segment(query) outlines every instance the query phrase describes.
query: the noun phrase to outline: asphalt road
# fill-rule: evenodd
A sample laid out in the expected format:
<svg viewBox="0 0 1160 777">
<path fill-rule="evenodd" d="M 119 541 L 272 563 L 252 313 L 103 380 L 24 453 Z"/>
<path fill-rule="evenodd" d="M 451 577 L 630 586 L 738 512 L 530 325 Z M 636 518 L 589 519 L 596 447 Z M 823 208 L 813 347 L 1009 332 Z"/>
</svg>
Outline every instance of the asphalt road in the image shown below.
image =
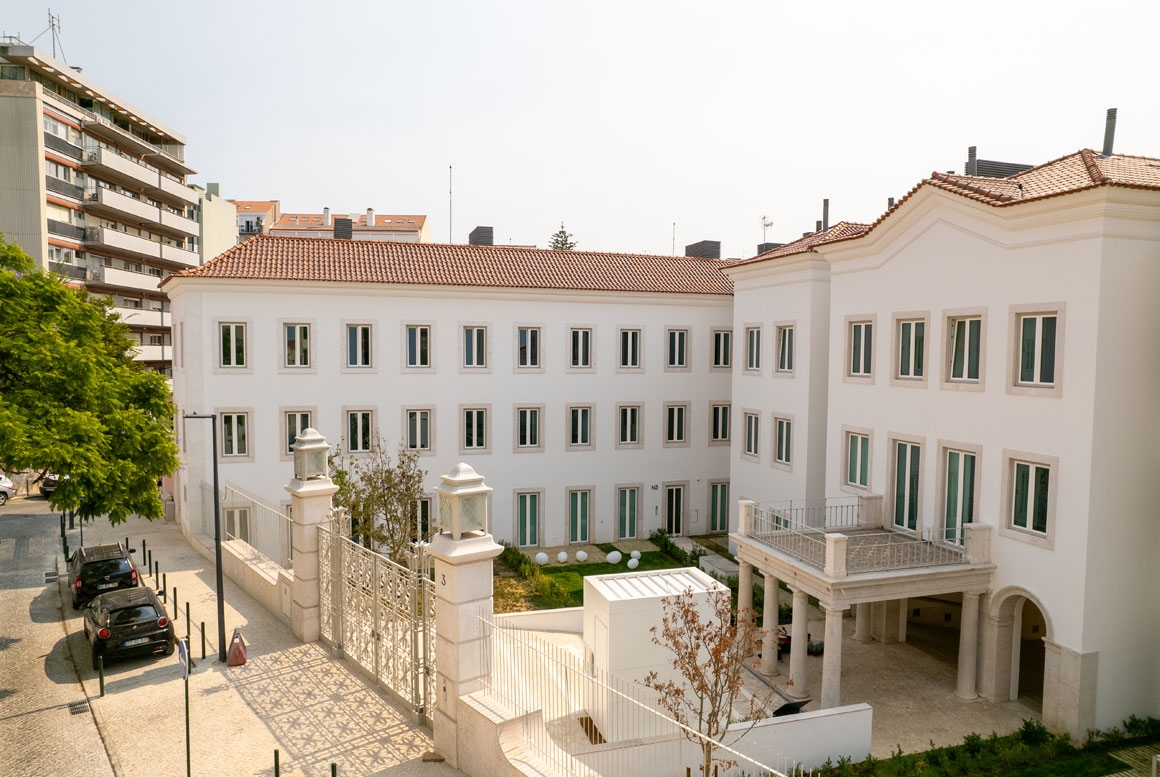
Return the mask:
<svg viewBox="0 0 1160 777">
<path fill-rule="evenodd" d="M 54 576 L 67 574 L 61 557 L 59 513 L 51 513 L 46 500 L 37 496 L 10 502 L 0 508 L 0 777 L 39 775 L 58 777 L 111 777 L 114 773 L 76 670 L 61 613 L 60 588 Z M 78 531 L 70 532 L 70 544 L 77 545 Z"/>
</svg>

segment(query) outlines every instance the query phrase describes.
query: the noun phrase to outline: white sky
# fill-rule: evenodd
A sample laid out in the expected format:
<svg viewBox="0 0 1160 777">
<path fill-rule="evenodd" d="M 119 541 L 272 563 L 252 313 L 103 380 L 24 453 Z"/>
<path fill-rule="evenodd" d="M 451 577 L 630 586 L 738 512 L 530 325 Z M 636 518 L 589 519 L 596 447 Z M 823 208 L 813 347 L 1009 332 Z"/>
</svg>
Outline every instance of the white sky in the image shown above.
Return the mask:
<svg viewBox="0 0 1160 777">
<path fill-rule="evenodd" d="M 784 243 L 813 228 L 827 196 L 832 220 L 871 221 L 934 169 L 962 171 L 968 145 L 978 145 L 980 158 L 1036 164 L 1088 147 L 1101 148 L 1106 108 L 1119 108 L 1116 152 L 1160 157 L 1157 43 L 1160 3 L 1150 0 L 1090 3 L 1008 0 L 889 2 L 467 2 L 190 2 L 55 0 L 66 59 L 101 84 L 186 136 L 196 182 L 220 181 L 224 197 L 281 200 L 283 211 L 366 211 L 427 214 L 433 240 L 461 242 L 475 225 L 494 225 L 496 242 L 545 245 L 562 220 L 583 249 L 669 254 L 675 221 L 677 252 L 698 239 L 721 239 L 723 257 L 751 256 L 762 237 L 761 216 L 773 220 L 766 239 Z M 47 27 L 47 8 L 25 1 L 0 13 L 0 29 L 28 41 Z M 448 217 L 448 165 L 454 165 L 454 221 Z M 47 33 L 34 44 L 51 52 Z"/>
</svg>

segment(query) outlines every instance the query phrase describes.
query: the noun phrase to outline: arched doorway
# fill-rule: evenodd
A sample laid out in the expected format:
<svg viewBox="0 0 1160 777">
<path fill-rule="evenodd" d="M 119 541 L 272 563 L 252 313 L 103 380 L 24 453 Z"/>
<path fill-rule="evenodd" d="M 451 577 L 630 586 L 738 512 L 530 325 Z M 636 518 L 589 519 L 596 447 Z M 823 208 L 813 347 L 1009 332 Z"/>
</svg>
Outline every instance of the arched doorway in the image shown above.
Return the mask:
<svg viewBox="0 0 1160 777">
<path fill-rule="evenodd" d="M 1037 711 L 1042 711 L 1046 657 L 1046 641 L 1054 640 L 1054 632 L 1049 615 L 1038 598 L 1025 589 L 1010 586 L 992 595 L 988 616 L 990 634 L 983 649 L 990 652 L 994 657 L 982 679 L 983 696 L 995 701 L 1019 700 Z"/>
</svg>

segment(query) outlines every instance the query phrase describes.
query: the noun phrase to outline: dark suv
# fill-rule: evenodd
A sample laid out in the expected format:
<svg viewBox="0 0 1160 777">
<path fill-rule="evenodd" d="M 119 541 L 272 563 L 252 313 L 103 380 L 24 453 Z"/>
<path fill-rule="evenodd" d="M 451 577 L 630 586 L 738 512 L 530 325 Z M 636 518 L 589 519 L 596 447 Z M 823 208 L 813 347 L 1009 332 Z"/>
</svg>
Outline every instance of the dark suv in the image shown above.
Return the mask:
<svg viewBox="0 0 1160 777">
<path fill-rule="evenodd" d="M 73 593 L 73 609 L 78 609 L 81 605 L 102 593 L 120 588 L 131 588 L 139 586 L 139 575 L 129 555 L 134 551 L 119 543 L 77 549 L 69 559 L 69 576 Z"/>
<path fill-rule="evenodd" d="M 97 668 L 98 658 L 103 657 L 106 663 L 111 659 L 160 653 L 167 656 L 172 655 L 175 648 L 175 634 L 174 627 L 156 593 L 146 585 L 135 588 L 115 590 L 99 595 L 86 607 L 84 615 L 84 630 L 91 647 L 93 669 Z"/>
</svg>

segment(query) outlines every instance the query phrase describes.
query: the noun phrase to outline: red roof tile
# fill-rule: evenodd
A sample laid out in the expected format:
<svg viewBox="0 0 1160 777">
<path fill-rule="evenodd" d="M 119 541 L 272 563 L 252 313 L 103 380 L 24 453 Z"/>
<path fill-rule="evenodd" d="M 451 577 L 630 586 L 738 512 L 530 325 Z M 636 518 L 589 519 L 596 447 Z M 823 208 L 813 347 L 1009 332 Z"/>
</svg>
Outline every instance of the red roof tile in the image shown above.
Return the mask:
<svg viewBox="0 0 1160 777">
<path fill-rule="evenodd" d="M 719 260 L 680 257 L 520 248 L 514 247 L 359 241 L 258 235 L 230 249 L 206 264 L 165 278 L 162 287 L 173 277 L 260 280 L 292 280 L 327 282 L 555 289 L 649 293 L 732 294 L 732 282 L 721 270 L 729 263 Z"/>
<path fill-rule="evenodd" d="M 287 213 L 282 215 L 271 229 L 275 231 L 332 231 L 335 218 L 352 218 L 352 229 L 366 229 L 367 214 L 351 215 L 332 212 L 330 225 L 323 225 L 324 215 L 320 213 Z M 413 214 L 375 214 L 375 228 L 396 231 L 406 231 L 411 232 L 420 231 L 425 224 L 426 216 Z"/>
<path fill-rule="evenodd" d="M 853 238 L 865 233 L 871 225 L 842 221 L 826 230 L 808 234 L 797 240 L 783 245 L 752 258 L 733 263 L 729 266 L 745 265 L 808 252 L 812 251 L 814 247 L 839 240 Z"/>
</svg>

